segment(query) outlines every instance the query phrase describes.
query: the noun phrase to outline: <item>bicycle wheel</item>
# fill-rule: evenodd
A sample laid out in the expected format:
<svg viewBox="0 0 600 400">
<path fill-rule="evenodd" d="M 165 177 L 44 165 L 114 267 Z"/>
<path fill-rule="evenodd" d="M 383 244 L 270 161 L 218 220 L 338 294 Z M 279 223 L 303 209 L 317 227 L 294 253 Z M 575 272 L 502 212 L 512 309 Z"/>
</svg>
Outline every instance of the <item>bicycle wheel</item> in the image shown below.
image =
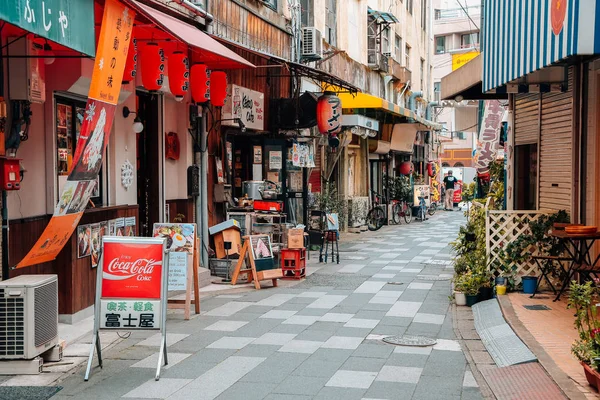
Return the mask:
<svg viewBox="0 0 600 400">
<path fill-rule="evenodd" d="M 383 226 L 384 214 L 382 209 L 378 207 L 375 208 L 371 209 L 367 215 L 367 219 L 368 229 L 371 231 L 375 231 L 380 229 Z"/>
<path fill-rule="evenodd" d="M 434 215 L 437 209 L 437 204 L 434 202 L 433 201 L 430 205 L 430 207 L 428 209 L 428 214 L 432 216 Z"/>
<path fill-rule="evenodd" d="M 421 222 L 425 221 L 426 215 L 426 211 L 425 209 L 426 207 L 422 205 L 419 208 L 419 218 L 421 221 Z"/>
<path fill-rule="evenodd" d="M 408 224 L 410 224 L 412 220 L 412 208 L 408 205 L 404 206 L 406 207 L 403 213 L 404 219 L 404 221 Z"/>
<path fill-rule="evenodd" d="M 401 212 L 402 214 L 400 203 L 395 203 L 392 208 L 392 219 L 395 224 L 400 224 L 401 222 Z"/>
</svg>

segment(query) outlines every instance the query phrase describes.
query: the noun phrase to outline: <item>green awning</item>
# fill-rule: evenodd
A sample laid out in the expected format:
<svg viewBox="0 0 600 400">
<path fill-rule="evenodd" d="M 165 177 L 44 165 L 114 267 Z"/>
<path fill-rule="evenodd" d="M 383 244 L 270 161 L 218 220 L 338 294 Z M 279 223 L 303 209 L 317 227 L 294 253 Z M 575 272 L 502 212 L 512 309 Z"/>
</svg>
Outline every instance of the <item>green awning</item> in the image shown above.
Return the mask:
<svg viewBox="0 0 600 400">
<path fill-rule="evenodd" d="M 387 24 L 398 23 L 399 21 L 393 14 L 388 12 L 378 11 L 368 8 L 368 15 L 374 18 L 375 19 L 377 23 L 383 24 Z"/>
</svg>

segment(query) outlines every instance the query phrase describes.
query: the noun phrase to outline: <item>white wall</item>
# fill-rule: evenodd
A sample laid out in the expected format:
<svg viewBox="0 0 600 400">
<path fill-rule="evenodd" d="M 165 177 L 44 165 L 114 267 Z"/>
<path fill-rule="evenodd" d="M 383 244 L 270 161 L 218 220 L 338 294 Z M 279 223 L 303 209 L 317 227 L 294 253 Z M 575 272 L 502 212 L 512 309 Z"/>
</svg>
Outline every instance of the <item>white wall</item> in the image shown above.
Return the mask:
<svg viewBox="0 0 600 400">
<path fill-rule="evenodd" d="M 188 113 L 184 105 L 186 105 L 185 100 L 181 102 L 176 102 L 173 98 L 165 96 L 164 102 L 165 112 L 165 117 L 163 137 L 163 143 L 167 133 L 172 132 L 176 132 L 180 141 L 181 151 L 179 160 L 165 160 L 165 200 L 187 199 L 187 167 L 192 164 L 193 158 L 193 146 L 190 134 L 188 132 L 189 122 Z"/>
</svg>

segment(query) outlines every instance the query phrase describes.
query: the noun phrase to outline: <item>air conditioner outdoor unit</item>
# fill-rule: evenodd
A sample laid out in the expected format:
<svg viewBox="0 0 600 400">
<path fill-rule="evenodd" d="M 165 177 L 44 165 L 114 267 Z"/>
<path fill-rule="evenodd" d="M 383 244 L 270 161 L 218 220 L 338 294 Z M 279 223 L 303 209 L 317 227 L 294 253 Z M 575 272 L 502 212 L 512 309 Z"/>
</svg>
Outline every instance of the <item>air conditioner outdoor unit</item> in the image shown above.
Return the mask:
<svg viewBox="0 0 600 400">
<path fill-rule="evenodd" d="M 322 34 L 317 28 L 313 27 L 303 27 L 302 30 L 302 45 L 301 54 L 302 58 L 307 59 L 314 60 L 318 60 L 323 58 L 322 42 Z"/>
<path fill-rule="evenodd" d="M 0 282 L 0 359 L 32 359 L 57 345 L 58 341 L 58 284 L 56 275 L 23 275 L 4 281 Z"/>
</svg>

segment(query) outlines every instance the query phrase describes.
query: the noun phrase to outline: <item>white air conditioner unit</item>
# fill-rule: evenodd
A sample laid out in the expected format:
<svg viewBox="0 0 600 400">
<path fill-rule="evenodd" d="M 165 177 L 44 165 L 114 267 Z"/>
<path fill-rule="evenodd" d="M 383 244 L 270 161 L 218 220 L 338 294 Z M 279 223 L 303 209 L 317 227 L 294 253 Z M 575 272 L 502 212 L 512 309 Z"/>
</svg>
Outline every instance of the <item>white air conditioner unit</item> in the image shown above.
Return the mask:
<svg viewBox="0 0 600 400">
<path fill-rule="evenodd" d="M 56 275 L 23 275 L 4 281 L 0 282 L 0 359 L 32 359 L 57 345 L 58 341 L 58 284 Z"/>
<path fill-rule="evenodd" d="M 302 45 L 301 54 L 302 58 L 312 60 L 318 60 L 323 58 L 322 41 L 322 34 L 317 28 L 313 27 L 303 27 L 302 30 Z"/>
<path fill-rule="evenodd" d="M 44 77 L 45 73 L 45 67 L 44 58 L 35 58 L 42 54 L 42 49 L 40 45 L 35 43 L 30 39 L 23 37 L 10 44 L 10 58 L 8 58 L 8 62 L 10 77 L 9 96 L 11 100 L 21 100 L 38 103 L 44 103 L 46 98 Z M 16 38 L 9 38 L 8 41 L 10 42 Z"/>
</svg>

